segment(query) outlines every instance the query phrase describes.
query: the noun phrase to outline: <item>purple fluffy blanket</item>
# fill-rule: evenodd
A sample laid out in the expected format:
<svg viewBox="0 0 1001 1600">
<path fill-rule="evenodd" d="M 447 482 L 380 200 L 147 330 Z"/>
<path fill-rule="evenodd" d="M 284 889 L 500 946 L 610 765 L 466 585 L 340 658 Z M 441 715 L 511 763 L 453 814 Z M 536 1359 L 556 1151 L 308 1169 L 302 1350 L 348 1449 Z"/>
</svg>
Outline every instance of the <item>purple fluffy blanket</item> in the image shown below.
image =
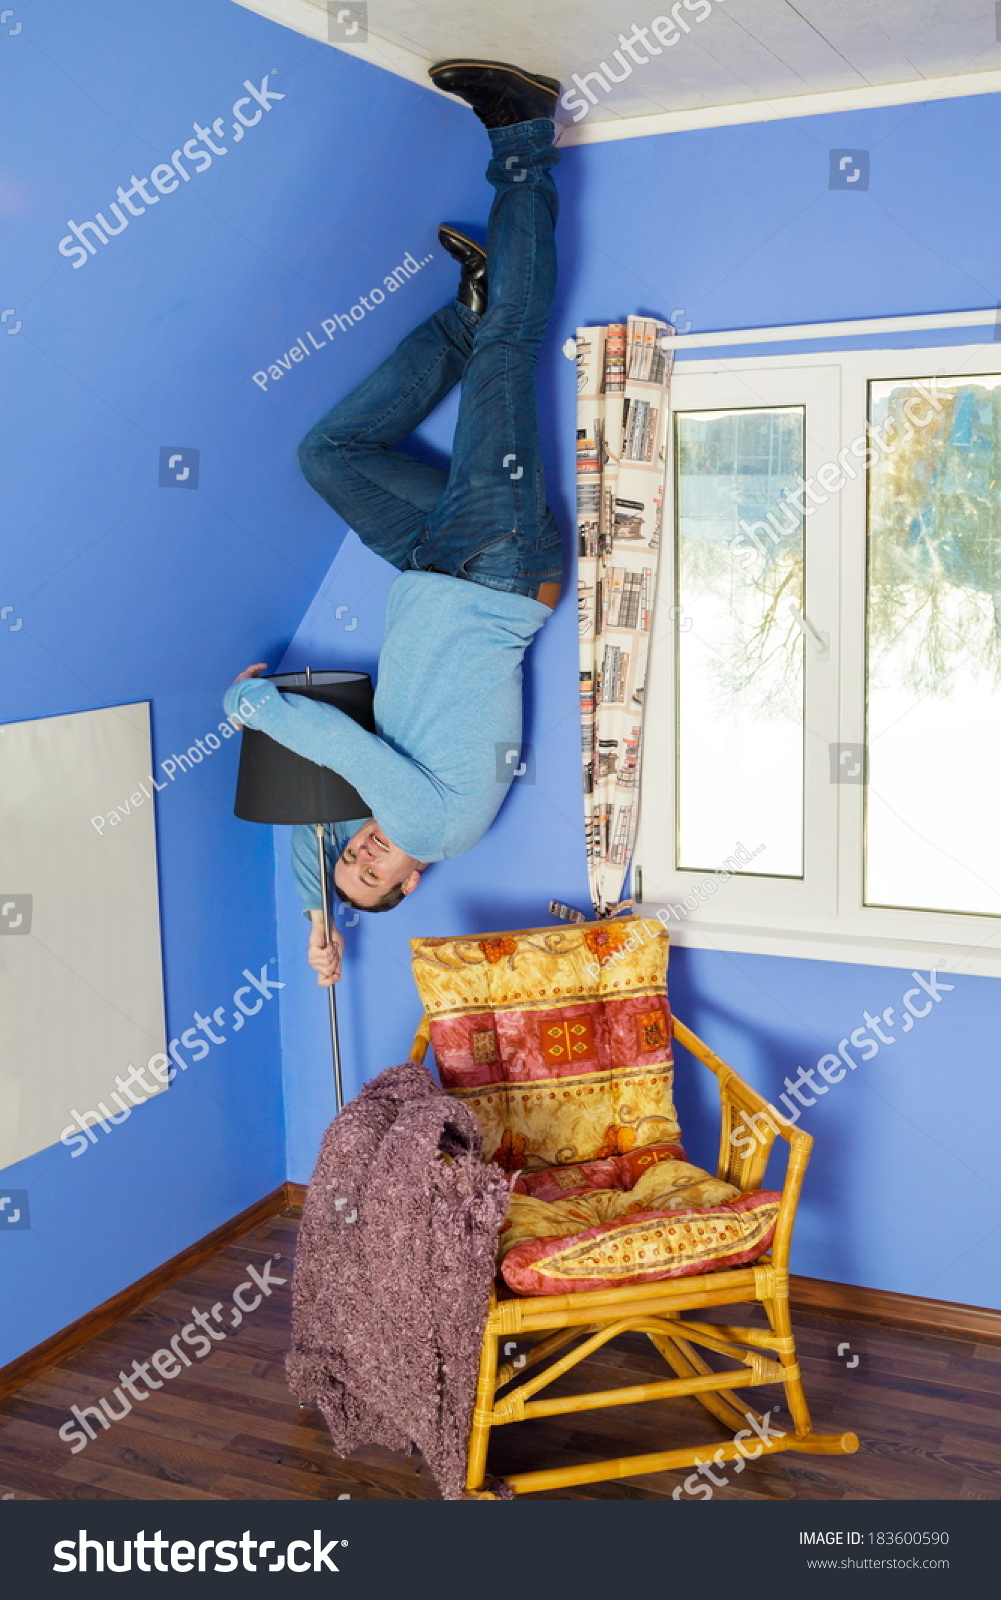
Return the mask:
<svg viewBox="0 0 1001 1600">
<path fill-rule="evenodd" d="M 328 1424 L 336 1451 L 345 1456 L 365 1442 L 421 1451 L 445 1499 L 463 1497 L 468 1435 L 498 1237 L 509 1199 L 508 1183 L 498 1168 L 482 1162 L 480 1128 L 471 1110 L 442 1091 L 424 1066 L 410 1062 L 385 1070 L 342 1110 L 326 1131 L 306 1200 L 293 1281 L 292 1347 L 286 1361 L 289 1383 L 300 1404 L 316 1404 Z"/>
</svg>

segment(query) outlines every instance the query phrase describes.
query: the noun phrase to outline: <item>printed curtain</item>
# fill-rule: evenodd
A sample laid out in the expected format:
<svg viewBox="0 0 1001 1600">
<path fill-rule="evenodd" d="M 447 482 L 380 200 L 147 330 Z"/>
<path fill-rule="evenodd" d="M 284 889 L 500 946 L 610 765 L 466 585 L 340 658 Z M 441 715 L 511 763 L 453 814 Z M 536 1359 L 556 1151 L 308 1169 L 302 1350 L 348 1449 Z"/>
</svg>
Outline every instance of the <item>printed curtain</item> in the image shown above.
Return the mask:
<svg viewBox="0 0 1001 1600">
<path fill-rule="evenodd" d="M 596 917 L 610 916 L 620 903 L 633 848 L 638 808 L 642 721 L 649 638 L 661 539 L 673 328 L 660 320 L 630 316 L 626 322 L 578 329 L 576 342 L 578 391 L 577 422 L 578 589 L 580 644 L 580 689 L 586 843 L 590 888 Z"/>
</svg>

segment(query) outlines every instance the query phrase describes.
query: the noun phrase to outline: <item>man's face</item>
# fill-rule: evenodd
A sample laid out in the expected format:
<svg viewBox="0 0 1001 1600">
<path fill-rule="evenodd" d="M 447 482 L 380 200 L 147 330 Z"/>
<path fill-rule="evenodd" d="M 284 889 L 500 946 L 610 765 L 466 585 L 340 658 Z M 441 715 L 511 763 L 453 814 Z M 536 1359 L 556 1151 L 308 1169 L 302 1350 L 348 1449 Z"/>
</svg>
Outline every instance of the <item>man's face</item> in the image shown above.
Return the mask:
<svg viewBox="0 0 1001 1600">
<path fill-rule="evenodd" d="M 392 887 L 401 886 L 407 894 L 419 883 L 422 863 L 404 852 L 390 842 L 374 820 L 369 819 L 352 837 L 344 847 L 335 867 L 334 878 L 338 892 L 362 906 L 374 906 Z"/>
</svg>

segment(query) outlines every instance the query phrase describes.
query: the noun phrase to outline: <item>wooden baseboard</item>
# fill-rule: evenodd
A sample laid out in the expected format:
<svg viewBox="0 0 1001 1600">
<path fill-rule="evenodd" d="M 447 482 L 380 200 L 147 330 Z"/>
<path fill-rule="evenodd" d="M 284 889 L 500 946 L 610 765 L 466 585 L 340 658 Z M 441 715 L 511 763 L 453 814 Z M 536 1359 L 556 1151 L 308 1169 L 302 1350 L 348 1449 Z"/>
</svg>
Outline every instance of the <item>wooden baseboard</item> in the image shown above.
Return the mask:
<svg viewBox="0 0 1001 1600">
<path fill-rule="evenodd" d="M 1001 1310 L 962 1304 L 793 1275 L 790 1284 L 790 1301 L 794 1309 L 824 1314 L 841 1319 L 862 1319 L 907 1329 L 982 1341 L 1001 1341 Z"/>
<path fill-rule="evenodd" d="M 115 1323 L 240 1237 L 282 1211 L 301 1211 L 309 1186 L 288 1182 L 59 1332 L 0 1369 L 0 1400 L 73 1354 Z M 793 1308 L 850 1320 L 861 1319 L 903 1328 L 986 1342 L 1001 1341 L 1001 1311 L 792 1275 L 790 1297 Z"/>
<path fill-rule="evenodd" d="M 0 1399 L 25 1385 L 45 1371 L 58 1364 L 175 1281 L 183 1277 L 243 1235 L 289 1206 L 289 1185 L 283 1185 L 79 1319 L 0 1369 Z"/>
</svg>

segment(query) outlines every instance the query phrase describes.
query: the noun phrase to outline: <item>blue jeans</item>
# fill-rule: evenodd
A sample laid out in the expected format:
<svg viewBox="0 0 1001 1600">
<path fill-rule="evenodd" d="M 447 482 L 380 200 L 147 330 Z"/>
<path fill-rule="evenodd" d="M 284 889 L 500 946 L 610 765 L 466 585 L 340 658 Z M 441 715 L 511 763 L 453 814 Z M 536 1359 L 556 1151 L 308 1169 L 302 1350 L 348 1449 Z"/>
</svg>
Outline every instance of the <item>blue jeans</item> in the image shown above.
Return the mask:
<svg viewBox="0 0 1001 1600">
<path fill-rule="evenodd" d="M 373 551 L 398 568 L 438 571 L 497 589 L 534 597 L 542 584 L 559 583 L 562 568 L 560 535 L 546 501 L 537 418 L 534 371 L 557 280 L 554 229 L 559 204 L 550 169 L 558 162 L 551 121 L 539 120 L 490 131 L 493 153 L 486 175 L 496 192 L 488 223 L 488 307 L 482 318 L 454 301 L 413 331 L 381 366 L 318 422 L 300 445 L 299 460 L 308 481 Z M 461 379 L 462 392 L 449 473 L 396 448 Z"/>
</svg>

